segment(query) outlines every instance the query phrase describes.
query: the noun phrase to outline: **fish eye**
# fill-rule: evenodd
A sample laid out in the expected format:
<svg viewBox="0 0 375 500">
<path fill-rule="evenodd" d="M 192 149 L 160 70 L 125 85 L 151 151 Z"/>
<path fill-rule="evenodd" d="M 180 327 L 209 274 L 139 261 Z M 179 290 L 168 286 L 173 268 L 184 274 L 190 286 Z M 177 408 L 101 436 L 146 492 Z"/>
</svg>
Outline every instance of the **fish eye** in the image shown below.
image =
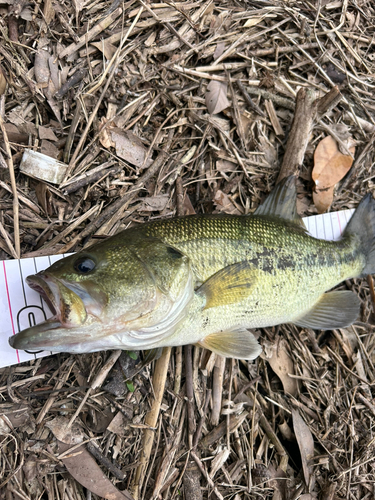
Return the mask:
<svg viewBox="0 0 375 500">
<path fill-rule="evenodd" d="M 95 262 L 90 258 L 86 257 L 81 257 L 76 261 L 74 265 L 74 269 L 78 272 L 82 274 L 86 274 L 92 271 L 96 266 Z"/>
<path fill-rule="evenodd" d="M 176 249 L 172 247 L 167 247 L 167 253 L 174 259 L 178 259 L 183 257 L 183 254 Z"/>
</svg>

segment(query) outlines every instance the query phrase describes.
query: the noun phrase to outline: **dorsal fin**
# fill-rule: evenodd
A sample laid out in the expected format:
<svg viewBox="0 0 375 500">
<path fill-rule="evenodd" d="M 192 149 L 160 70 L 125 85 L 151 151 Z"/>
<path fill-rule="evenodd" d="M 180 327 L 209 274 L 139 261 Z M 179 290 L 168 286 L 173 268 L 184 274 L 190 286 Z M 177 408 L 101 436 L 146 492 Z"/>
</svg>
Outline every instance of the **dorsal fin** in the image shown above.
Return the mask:
<svg viewBox="0 0 375 500">
<path fill-rule="evenodd" d="M 296 205 L 297 194 L 296 191 L 296 176 L 290 176 L 285 178 L 278 184 L 275 187 L 265 200 L 255 211 L 253 215 L 261 216 L 278 217 L 292 222 L 305 228 L 302 218 L 298 215 Z"/>
</svg>

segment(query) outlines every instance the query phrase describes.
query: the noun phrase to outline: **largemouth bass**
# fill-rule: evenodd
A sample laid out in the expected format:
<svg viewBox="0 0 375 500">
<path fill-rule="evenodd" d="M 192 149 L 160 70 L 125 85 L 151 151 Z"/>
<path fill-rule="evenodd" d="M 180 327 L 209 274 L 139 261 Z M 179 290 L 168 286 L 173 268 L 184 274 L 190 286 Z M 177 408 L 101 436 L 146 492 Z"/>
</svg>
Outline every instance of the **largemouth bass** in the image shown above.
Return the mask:
<svg viewBox="0 0 375 500">
<path fill-rule="evenodd" d="M 334 242 L 316 239 L 308 235 L 296 210 L 296 194 L 294 178 L 289 178 L 276 187 L 263 204 L 251 216 L 205 215 L 183 217 L 148 223 L 129 229 L 55 263 L 46 270 L 27 278 L 27 283 L 44 297 L 54 314 L 53 318 L 19 333 L 8 340 L 15 349 L 38 349 L 76 353 L 113 349 L 131 350 L 183 345 L 191 343 L 203 346 L 221 355 L 245 359 L 255 359 L 262 350 L 255 338 L 247 329 L 290 323 L 315 329 L 331 329 L 349 326 L 359 317 L 360 301 L 354 293 L 347 290 L 326 292 L 348 278 L 365 276 L 375 272 L 375 200 L 368 194 L 361 202 L 349 223 L 341 240 Z"/>
</svg>

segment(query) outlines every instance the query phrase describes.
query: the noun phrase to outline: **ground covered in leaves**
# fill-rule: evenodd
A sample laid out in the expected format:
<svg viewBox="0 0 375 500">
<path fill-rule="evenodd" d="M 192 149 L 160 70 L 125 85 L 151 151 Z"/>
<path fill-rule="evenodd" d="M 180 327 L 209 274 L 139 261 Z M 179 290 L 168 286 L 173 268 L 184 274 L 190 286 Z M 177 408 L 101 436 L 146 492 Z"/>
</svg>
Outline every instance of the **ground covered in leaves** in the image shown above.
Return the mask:
<svg viewBox="0 0 375 500">
<path fill-rule="evenodd" d="M 308 129 L 307 146 L 295 171 L 298 175 L 298 208 L 300 215 L 355 207 L 364 194 L 374 192 L 375 82 L 375 10 L 372 0 L 316 1 L 211 0 L 174 2 L 88 0 L 58 1 L 0 0 L 0 260 L 71 252 L 138 222 L 186 214 L 220 212 L 245 215 L 254 210 L 276 183 L 290 133 L 298 90 L 312 92 L 316 99 L 334 91 L 340 98 Z M 0 370 L 0 497 L 8 500 L 29 499 L 210 499 L 371 499 L 375 497 L 374 300 L 372 280 L 346 282 L 362 299 L 361 319 L 352 328 L 323 332 L 283 325 L 258 331 L 264 354 L 253 363 L 221 358 L 197 347 L 163 351 L 162 357 L 137 373 L 138 353 L 103 352 L 84 355 L 54 355 Z M 38 158 L 37 166 L 22 154 L 27 150 L 49 156 Z"/>
</svg>

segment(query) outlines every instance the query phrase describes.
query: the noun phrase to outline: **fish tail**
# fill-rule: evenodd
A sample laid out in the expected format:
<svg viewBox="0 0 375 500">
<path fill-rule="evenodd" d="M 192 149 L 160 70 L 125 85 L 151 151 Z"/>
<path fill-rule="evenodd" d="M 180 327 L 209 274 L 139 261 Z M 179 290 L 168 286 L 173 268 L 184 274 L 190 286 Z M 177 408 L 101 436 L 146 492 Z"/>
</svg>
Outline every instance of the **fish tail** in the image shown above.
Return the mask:
<svg viewBox="0 0 375 500">
<path fill-rule="evenodd" d="M 375 201 L 369 192 L 361 201 L 349 222 L 345 231 L 344 236 L 347 234 L 353 234 L 360 238 L 360 249 L 365 256 L 366 260 L 366 264 L 360 277 L 375 273 Z"/>
</svg>

